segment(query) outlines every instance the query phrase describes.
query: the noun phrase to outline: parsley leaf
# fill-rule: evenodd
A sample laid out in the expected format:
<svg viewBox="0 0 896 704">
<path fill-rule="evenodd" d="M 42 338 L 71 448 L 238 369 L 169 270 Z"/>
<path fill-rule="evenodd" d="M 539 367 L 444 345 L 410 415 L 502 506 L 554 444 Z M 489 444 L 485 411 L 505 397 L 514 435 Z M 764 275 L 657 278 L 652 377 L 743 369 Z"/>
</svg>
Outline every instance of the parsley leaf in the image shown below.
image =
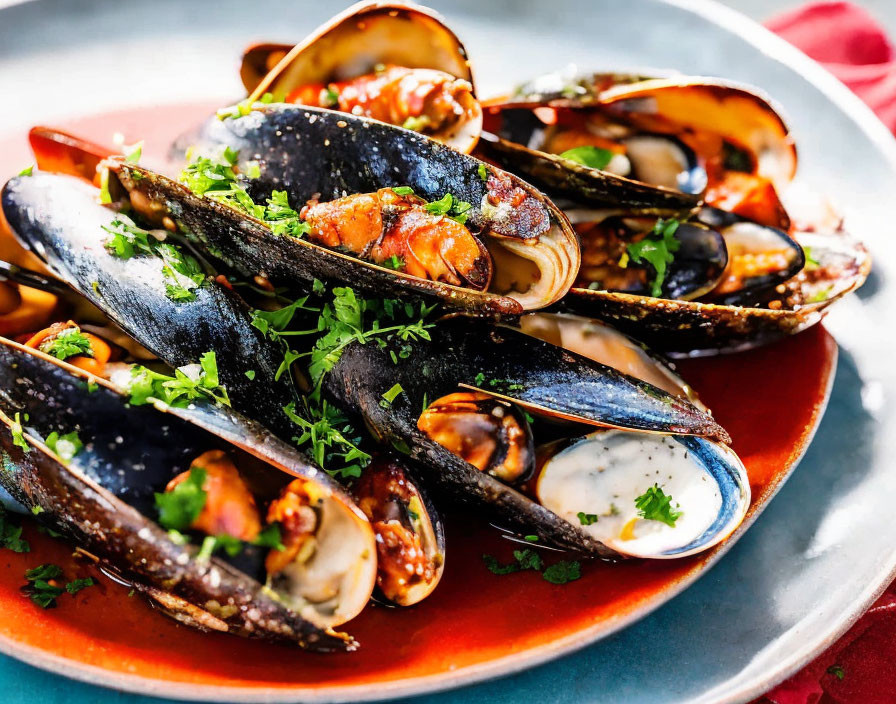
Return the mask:
<svg viewBox="0 0 896 704">
<path fill-rule="evenodd" d="M 62 569 L 56 564 L 42 564 L 25 572 L 25 578 L 28 583 L 22 589 L 23 593 L 29 596 L 32 602 L 44 609 L 53 608 L 57 605 L 55 599 L 64 593 L 64 589 L 54 584 L 50 584 L 50 580 L 54 580 L 62 575 Z"/>
<path fill-rule="evenodd" d="M 77 432 L 73 431 L 64 435 L 60 435 L 57 431 L 53 431 L 47 437 L 45 441 L 47 447 L 65 461 L 69 461 L 81 451 L 84 446 L 79 437 Z"/>
<path fill-rule="evenodd" d="M 396 383 L 386 392 L 382 396 L 383 401 L 381 402 L 381 406 L 383 402 L 387 405 L 391 405 L 394 401 L 400 394 L 404 393 L 404 390 L 401 384 Z"/>
<path fill-rule="evenodd" d="M 182 531 L 189 528 L 199 516 L 207 501 L 207 494 L 203 488 L 207 475 L 206 469 L 195 467 L 190 470 L 188 477 L 177 485 L 170 491 L 155 494 L 155 504 L 159 514 L 159 523 L 165 528 L 171 530 Z"/>
<path fill-rule="evenodd" d="M 94 355 L 89 339 L 78 327 L 74 326 L 63 329 L 57 334 L 43 341 L 39 346 L 40 350 L 61 360 L 74 356 L 84 356 L 93 357 Z"/>
<path fill-rule="evenodd" d="M 28 542 L 21 537 L 22 531 L 22 527 L 13 523 L 8 514 L 0 505 L 0 548 L 5 548 L 17 553 L 23 553 L 30 552 L 30 546 Z"/>
<path fill-rule="evenodd" d="M 405 267 L 405 262 L 402 258 L 397 255 L 393 255 L 387 259 L 382 262 L 380 262 L 380 266 L 390 269 L 398 271 L 402 271 Z"/>
<path fill-rule="evenodd" d="M 286 549 L 282 541 L 281 529 L 278 523 L 271 523 L 266 526 L 256 537 L 252 542 L 253 545 L 282 551 Z"/>
<path fill-rule="evenodd" d="M 395 194 L 402 196 L 413 195 L 414 193 L 414 188 L 407 186 L 398 186 L 391 189 Z"/>
<path fill-rule="evenodd" d="M 596 514 L 587 514 L 583 512 L 578 512 L 577 516 L 581 525 L 587 526 L 598 522 L 599 518 Z"/>
<path fill-rule="evenodd" d="M 34 164 L 32 164 L 22 169 L 18 174 L 19 177 L 32 176 L 33 172 Z"/>
<path fill-rule="evenodd" d="M 545 569 L 542 575 L 545 580 L 553 584 L 565 584 L 571 581 L 578 580 L 581 576 L 581 564 L 577 561 L 562 561 L 554 564 Z"/>
<path fill-rule="evenodd" d="M 19 412 L 16 412 L 12 423 L 10 429 L 13 439 L 13 444 L 21 448 L 26 453 L 30 452 L 30 446 L 24 436 L 24 432 Z"/>
<path fill-rule="evenodd" d="M 423 206 L 427 212 L 433 215 L 446 216 L 454 220 L 460 224 L 465 224 L 469 212 L 472 208 L 471 204 L 458 198 L 450 193 L 446 193 L 441 199 L 427 203 Z"/>
<path fill-rule="evenodd" d="M 68 593 L 73 595 L 85 588 L 92 586 L 96 583 L 92 577 L 86 577 L 88 578 L 77 579 L 67 583 L 65 588 Z"/>
<path fill-rule="evenodd" d="M 488 179 L 488 172 L 485 164 L 479 163 L 477 170 L 479 178 L 485 183 Z"/>
<path fill-rule="evenodd" d="M 651 296 L 660 297 L 662 293 L 662 284 L 665 278 L 667 265 L 674 261 L 674 254 L 680 247 L 680 242 L 674 237 L 680 223 L 674 219 L 667 220 L 659 219 L 650 235 L 640 241 L 631 243 L 627 247 L 626 255 L 635 263 L 647 262 L 653 267 L 656 273 L 651 290 Z"/>
<path fill-rule="evenodd" d="M 653 520 L 662 522 L 674 528 L 677 519 L 684 513 L 671 508 L 672 497 L 667 494 L 656 484 L 635 499 L 635 505 L 638 510 L 638 515 L 647 520 Z"/>
<path fill-rule="evenodd" d="M 174 377 L 156 372 L 140 365 L 133 365 L 131 372 L 131 378 L 127 389 L 130 395 L 129 402 L 134 405 L 144 405 L 155 399 L 174 407 L 187 407 L 191 401 L 205 397 L 217 403 L 229 406 L 230 402 L 226 388 L 219 383 L 215 352 L 206 352 L 200 359 L 200 363 L 187 365 L 176 369 Z"/>
<path fill-rule="evenodd" d="M 599 169 L 604 169 L 610 162 L 615 154 L 610 150 L 592 146 L 580 146 L 562 152 L 559 156 L 565 159 L 570 160 L 590 168 Z"/>
</svg>

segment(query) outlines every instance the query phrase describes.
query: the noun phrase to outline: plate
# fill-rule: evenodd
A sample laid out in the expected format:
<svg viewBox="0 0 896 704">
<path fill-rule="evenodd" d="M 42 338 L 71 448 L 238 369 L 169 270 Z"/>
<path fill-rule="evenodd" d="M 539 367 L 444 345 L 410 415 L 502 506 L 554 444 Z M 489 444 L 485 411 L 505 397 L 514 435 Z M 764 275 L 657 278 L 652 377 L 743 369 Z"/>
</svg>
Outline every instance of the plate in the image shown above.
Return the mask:
<svg viewBox="0 0 896 704">
<path fill-rule="evenodd" d="M 612 701 L 738 701 L 763 691 L 817 652 L 855 618 L 893 572 L 896 529 L 888 524 L 887 496 L 896 483 L 885 467 L 894 445 L 887 395 L 894 385 L 881 330 L 892 330 L 893 315 L 883 308 L 889 263 L 878 260 L 877 272 L 858 298 L 842 304 L 832 325 L 844 346 L 831 410 L 806 462 L 750 533 L 706 579 L 643 622 L 553 666 L 528 669 L 631 622 L 691 581 L 700 560 L 627 572 L 599 568 L 576 583 L 557 589 L 528 574 L 497 578 L 483 571 L 478 552 L 510 548 L 461 538 L 450 543 L 448 579 L 431 601 L 404 613 L 374 611 L 353 628 L 366 646 L 356 659 L 320 658 L 228 638 L 196 635 L 162 619 L 112 586 L 106 595 L 84 593 L 79 608 L 39 615 L 22 608 L 15 561 L 0 585 L 0 636 L 7 653 L 72 676 L 145 693 L 220 700 L 362 700 L 442 689 L 528 668 L 515 678 L 444 696 L 447 700 L 511 701 L 524 686 L 547 701 L 583 701 L 598 695 Z M 784 104 L 799 137 L 803 180 L 842 199 L 851 228 L 879 248 L 889 221 L 884 193 L 893 191 L 893 145 L 883 129 L 845 89 L 795 52 L 733 13 L 705 3 L 682 6 L 647 0 L 626 3 L 568 2 L 435 3 L 468 44 L 484 96 L 522 78 L 577 60 L 582 67 L 671 66 L 693 73 L 719 74 L 760 85 Z M 269 2 L 219 2 L 212 17 L 198 6 L 167 1 L 135 6 L 92 1 L 73 8 L 41 0 L 3 10 L 0 34 L 7 56 L 0 67 L 11 95 L 29 95 L 29 102 L 0 116 L 0 131 L 5 132 L 4 173 L 15 173 L 27 160 L 21 128 L 37 121 L 71 125 L 74 115 L 149 105 L 152 109 L 123 112 L 101 121 L 81 119 L 76 126 L 107 142 L 112 123 L 131 140 L 172 118 L 173 104 L 182 116 L 201 114 L 203 100 L 239 95 L 233 61 L 249 38 L 294 39 L 343 5 L 281 6 Z M 747 355 L 689 362 L 684 371 L 729 429 L 750 470 L 756 496 L 765 496 L 798 457 L 822 408 L 835 347 L 819 327 L 792 340 Z M 478 530 L 462 519 L 454 522 L 449 537 Z"/>
</svg>

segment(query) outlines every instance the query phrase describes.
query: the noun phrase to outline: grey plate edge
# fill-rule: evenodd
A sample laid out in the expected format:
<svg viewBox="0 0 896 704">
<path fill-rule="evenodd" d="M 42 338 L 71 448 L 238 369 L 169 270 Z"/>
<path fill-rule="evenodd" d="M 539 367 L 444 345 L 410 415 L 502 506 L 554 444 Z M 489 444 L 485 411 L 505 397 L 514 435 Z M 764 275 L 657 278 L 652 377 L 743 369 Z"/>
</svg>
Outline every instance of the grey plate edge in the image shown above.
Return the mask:
<svg viewBox="0 0 896 704">
<path fill-rule="evenodd" d="M 138 694 L 195 701 L 262 702 L 370 702 L 446 691 L 511 675 L 583 649 L 647 616 L 690 586 L 717 563 L 761 513 L 801 461 L 817 429 L 817 423 L 797 458 L 764 504 L 698 573 L 676 585 L 661 602 L 649 604 L 590 637 L 581 631 L 530 652 L 520 662 L 520 653 L 454 671 L 391 683 L 378 683 L 376 694 L 369 694 L 362 685 L 318 690 L 293 687 L 274 690 L 262 687 L 199 685 L 187 681 L 174 682 L 112 672 L 103 668 L 76 662 L 0 635 L 0 651 L 30 665 L 90 684 Z M 793 70 L 815 86 L 857 124 L 896 172 L 896 140 L 866 104 L 830 73 L 795 47 L 740 12 L 711 0 L 656 0 L 699 16 L 741 38 L 769 57 Z M 786 679 L 823 652 L 851 627 L 896 577 L 896 555 L 895 551 L 887 566 L 854 602 L 852 609 L 835 620 L 824 636 L 796 651 L 779 665 L 773 673 L 731 691 L 721 698 L 705 699 L 714 692 L 707 692 L 699 701 L 735 704 L 755 699 Z M 827 405 L 835 376 L 836 351 L 823 405 Z M 0 0 L 0 14 L 3 9 L 34 0 Z"/>
</svg>

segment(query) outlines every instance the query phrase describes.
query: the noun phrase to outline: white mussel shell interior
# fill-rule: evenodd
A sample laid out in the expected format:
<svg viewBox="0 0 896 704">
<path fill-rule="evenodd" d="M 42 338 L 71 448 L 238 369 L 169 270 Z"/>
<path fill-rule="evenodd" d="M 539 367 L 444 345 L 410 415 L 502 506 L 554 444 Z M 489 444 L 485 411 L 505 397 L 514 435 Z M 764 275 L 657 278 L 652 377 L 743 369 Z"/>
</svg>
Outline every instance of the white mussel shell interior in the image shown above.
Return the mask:
<svg viewBox="0 0 896 704">
<path fill-rule="evenodd" d="M 719 543 L 742 522 L 750 502 L 750 490 L 745 468 L 734 452 L 725 446 L 698 438 L 617 431 L 597 431 L 574 441 L 549 458 L 542 467 L 536 489 L 540 503 L 620 554 L 645 558 L 676 558 L 698 553 Z M 671 507 L 681 513 L 673 525 L 640 517 L 635 500 L 655 485 L 672 498 Z M 579 513 L 598 518 L 586 526 Z"/>
</svg>

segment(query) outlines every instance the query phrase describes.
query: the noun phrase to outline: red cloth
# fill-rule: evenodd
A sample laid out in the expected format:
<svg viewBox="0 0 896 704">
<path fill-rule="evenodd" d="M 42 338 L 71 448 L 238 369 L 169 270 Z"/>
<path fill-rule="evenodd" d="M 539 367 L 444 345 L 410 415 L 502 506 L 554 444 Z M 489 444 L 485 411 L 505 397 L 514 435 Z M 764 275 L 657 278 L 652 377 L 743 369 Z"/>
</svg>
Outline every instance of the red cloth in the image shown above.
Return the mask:
<svg viewBox="0 0 896 704">
<path fill-rule="evenodd" d="M 780 15 L 767 22 L 766 26 L 819 62 L 863 99 L 892 131 L 896 134 L 896 50 L 883 30 L 865 10 L 846 2 L 816 2 Z M 896 704 L 896 582 L 842 638 L 812 663 L 758 701 L 764 704 Z"/>
</svg>

